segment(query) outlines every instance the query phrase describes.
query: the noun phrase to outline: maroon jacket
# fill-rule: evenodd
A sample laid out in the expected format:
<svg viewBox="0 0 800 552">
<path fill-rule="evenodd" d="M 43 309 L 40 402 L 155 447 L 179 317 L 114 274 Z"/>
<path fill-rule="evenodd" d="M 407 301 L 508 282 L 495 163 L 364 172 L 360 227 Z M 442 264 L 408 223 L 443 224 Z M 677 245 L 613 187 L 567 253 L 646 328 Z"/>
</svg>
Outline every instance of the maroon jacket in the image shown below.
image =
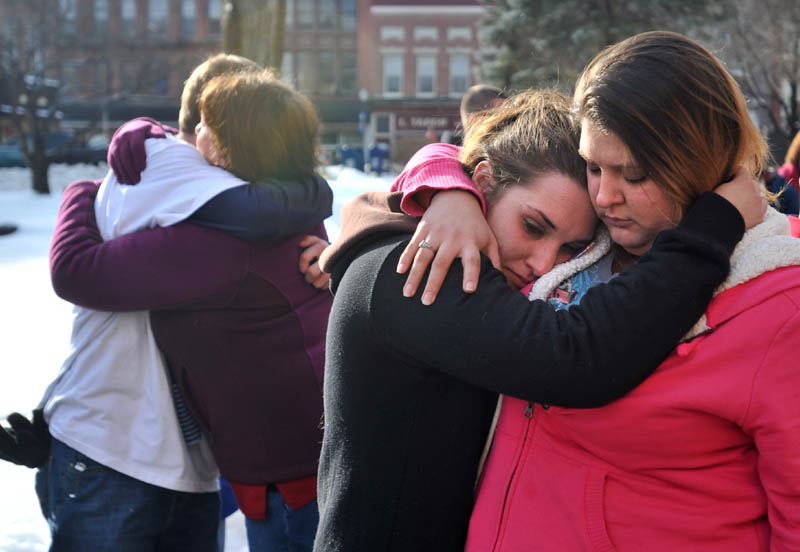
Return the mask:
<svg viewBox="0 0 800 552">
<path fill-rule="evenodd" d="M 318 290 L 307 284 L 298 270 L 301 234 L 282 241 L 248 243 L 221 232 L 186 223 L 145 230 L 103 242 L 96 227 L 93 205 L 98 183 L 85 181 L 72 184 L 65 192 L 51 248 L 51 276 L 58 296 L 84 307 L 105 311 L 150 310 L 155 338 L 198 421 L 208 435 L 222 475 L 234 482 L 260 484 L 300 478 L 316 474 L 321 442 L 322 392 L 325 334 L 332 298 L 329 292 Z M 326 237 L 321 224 L 315 234 Z"/>
</svg>

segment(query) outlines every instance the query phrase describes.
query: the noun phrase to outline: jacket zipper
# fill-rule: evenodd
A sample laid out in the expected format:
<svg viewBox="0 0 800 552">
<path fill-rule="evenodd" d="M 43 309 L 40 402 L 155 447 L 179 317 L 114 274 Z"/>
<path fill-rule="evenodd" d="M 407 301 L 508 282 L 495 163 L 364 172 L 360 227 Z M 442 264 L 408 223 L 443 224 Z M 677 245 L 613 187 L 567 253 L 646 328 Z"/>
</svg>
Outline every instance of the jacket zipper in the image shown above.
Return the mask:
<svg viewBox="0 0 800 552">
<path fill-rule="evenodd" d="M 519 451 L 514 463 L 514 468 L 505 492 L 499 525 L 497 531 L 492 549 L 495 551 L 500 543 L 500 536 L 505 525 L 505 520 L 510 500 L 510 496 L 511 490 L 515 483 L 521 466 L 520 465 L 521 460 L 524 455 L 528 445 L 528 441 L 533 423 L 534 403 L 528 402 L 527 406 L 522 415 L 528 420 Z"/>
</svg>

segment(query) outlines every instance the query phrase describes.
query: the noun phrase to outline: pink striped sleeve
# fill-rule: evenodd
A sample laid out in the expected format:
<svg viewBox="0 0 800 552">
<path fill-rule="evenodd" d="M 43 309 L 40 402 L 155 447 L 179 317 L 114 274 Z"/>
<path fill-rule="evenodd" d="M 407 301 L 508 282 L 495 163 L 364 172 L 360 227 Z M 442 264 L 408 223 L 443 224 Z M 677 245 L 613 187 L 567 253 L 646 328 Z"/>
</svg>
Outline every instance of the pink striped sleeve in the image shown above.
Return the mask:
<svg viewBox="0 0 800 552">
<path fill-rule="evenodd" d="M 427 208 L 433 195 L 442 190 L 460 189 L 469 191 L 476 195 L 485 215 L 486 209 L 484 198 L 464 172 L 458 158 L 460 148 L 450 144 L 435 143 L 425 146 L 418 151 L 409 161 L 402 172 L 392 184 L 391 191 L 399 191 L 403 192 L 401 207 L 403 211 L 412 216 L 422 216 Z"/>
</svg>

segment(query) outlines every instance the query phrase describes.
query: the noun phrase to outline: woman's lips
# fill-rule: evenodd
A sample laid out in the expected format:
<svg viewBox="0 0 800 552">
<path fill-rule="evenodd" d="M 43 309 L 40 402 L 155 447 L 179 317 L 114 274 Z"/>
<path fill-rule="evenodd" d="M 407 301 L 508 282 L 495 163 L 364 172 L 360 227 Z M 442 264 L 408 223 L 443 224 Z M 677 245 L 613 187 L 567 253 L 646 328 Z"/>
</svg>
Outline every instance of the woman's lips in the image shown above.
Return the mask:
<svg viewBox="0 0 800 552">
<path fill-rule="evenodd" d="M 511 285 L 517 289 L 521 289 L 531 281 L 522 277 L 512 270 L 508 269 L 505 269 L 504 272 L 508 281 Z"/>
<path fill-rule="evenodd" d="M 607 226 L 617 227 L 621 228 L 629 226 L 632 223 L 630 219 L 626 219 L 608 216 L 609 215 L 605 215 L 601 218 Z"/>
</svg>

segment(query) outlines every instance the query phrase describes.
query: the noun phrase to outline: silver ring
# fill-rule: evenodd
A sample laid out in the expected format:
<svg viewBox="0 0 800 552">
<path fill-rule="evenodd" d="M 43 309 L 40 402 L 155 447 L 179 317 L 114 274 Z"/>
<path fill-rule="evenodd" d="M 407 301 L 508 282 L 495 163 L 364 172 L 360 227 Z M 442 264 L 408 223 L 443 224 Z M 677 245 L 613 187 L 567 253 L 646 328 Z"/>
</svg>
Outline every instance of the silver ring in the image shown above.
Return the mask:
<svg viewBox="0 0 800 552">
<path fill-rule="evenodd" d="M 418 247 L 421 248 L 425 248 L 434 251 L 434 249 L 432 245 L 426 240 L 424 239 L 419 242 Z"/>
</svg>

